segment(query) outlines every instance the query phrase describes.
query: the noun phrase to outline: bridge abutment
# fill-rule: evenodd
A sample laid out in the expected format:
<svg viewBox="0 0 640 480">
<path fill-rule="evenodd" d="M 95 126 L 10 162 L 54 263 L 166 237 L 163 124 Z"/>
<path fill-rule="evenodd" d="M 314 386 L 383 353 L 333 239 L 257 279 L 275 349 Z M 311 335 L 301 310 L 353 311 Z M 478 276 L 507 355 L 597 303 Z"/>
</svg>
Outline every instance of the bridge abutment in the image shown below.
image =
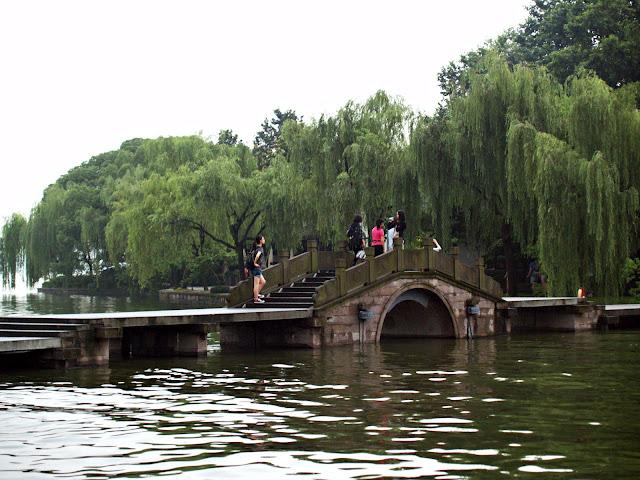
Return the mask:
<svg viewBox="0 0 640 480">
<path fill-rule="evenodd" d="M 207 351 L 207 343 L 208 325 L 194 325 L 144 327 L 131 327 L 123 329 L 120 351 L 122 357 L 153 357 L 176 356 L 205 356 Z M 118 352 L 118 347 L 114 346 L 113 351 Z M 109 339 L 116 342 L 116 339 Z"/>
<path fill-rule="evenodd" d="M 300 320 L 260 321 L 242 323 L 220 323 L 220 342 L 222 350 L 233 351 L 263 348 L 277 348 L 281 347 L 296 348 L 320 348 L 322 344 L 322 328 L 312 319 Z"/>
<path fill-rule="evenodd" d="M 518 308 L 510 320 L 513 331 L 571 331 L 575 332 L 580 331 L 592 330 L 596 328 L 601 313 L 596 305 L 569 305 L 565 306 L 530 308 Z"/>
<path fill-rule="evenodd" d="M 418 278 L 410 276 L 386 282 L 377 287 L 367 288 L 348 294 L 340 301 L 326 308 L 320 309 L 315 314 L 316 321 L 322 328 L 322 346 L 330 346 L 360 343 L 377 343 L 383 338 L 402 338 L 435 337 L 461 338 L 466 336 L 467 328 L 467 317 L 465 301 L 472 297 L 473 293 L 437 278 Z M 496 305 L 494 301 L 482 297 L 479 301 L 480 312 L 473 320 L 473 336 L 487 336 L 506 333 L 504 322 L 496 319 Z M 363 321 L 359 319 L 359 308 L 365 309 L 371 317 Z"/>
</svg>

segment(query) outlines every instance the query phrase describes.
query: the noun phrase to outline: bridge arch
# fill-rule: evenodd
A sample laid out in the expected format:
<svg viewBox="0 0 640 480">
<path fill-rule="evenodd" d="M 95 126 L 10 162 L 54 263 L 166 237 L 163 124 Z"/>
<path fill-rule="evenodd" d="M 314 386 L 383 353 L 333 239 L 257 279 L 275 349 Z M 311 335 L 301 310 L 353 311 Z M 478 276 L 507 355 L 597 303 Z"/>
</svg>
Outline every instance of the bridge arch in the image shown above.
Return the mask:
<svg viewBox="0 0 640 480">
<path fill-rule="evenodd" d="M 459 337 L 459 329 L 453 309 L 443 294 L 436 289 L 422 282 L 414 282 L 406 285 L 389 297 L 381 312 L 376 329 L 376 343 L 384 338 L 433 337 L 450 338 Z"/>
</svg>

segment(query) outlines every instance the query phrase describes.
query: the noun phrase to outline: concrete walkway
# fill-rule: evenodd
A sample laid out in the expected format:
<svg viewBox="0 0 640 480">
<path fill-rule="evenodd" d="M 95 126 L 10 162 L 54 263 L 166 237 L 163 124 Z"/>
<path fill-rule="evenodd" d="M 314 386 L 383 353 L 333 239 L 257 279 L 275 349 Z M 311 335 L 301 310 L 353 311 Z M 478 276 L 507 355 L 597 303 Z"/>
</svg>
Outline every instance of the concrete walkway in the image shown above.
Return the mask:
<svg viewBox="0 0 640 480">
<path fill-rule="evenodd" d="M 576 305 L 586 303 L 587 299 L 576 297 L 503 297 L 503 300 L 508 303 L 510 307 L 530 308 L 541 307 L 550 307 L 561 306 Z"/>
</svg>

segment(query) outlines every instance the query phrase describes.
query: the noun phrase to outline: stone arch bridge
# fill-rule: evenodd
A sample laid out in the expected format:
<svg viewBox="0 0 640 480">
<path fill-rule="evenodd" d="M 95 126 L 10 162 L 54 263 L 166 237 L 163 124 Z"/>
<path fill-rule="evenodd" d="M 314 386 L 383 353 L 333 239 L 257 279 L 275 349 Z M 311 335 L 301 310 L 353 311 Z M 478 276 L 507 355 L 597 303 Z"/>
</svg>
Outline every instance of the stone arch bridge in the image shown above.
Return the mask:
<svg viewBox="0 0 640 480">
<path fill-rule="evenodd" d="M 469 326 L 474 337 L 505 333 L 506 323 L 497 313 L 498 304 L 502 302 L 500 284 L 485 274 L 482 260 L 470 267 L 458 260 L 457 249 L 451 254 L 433 252 L 431 239 L 425 239 L 423 248 L 413 250 L 403 249 L 398 245 L 391 251 L 377 257 L 369 250 L 365 261 L 351 267 L 352 253 L 344 251 L 319 251 L 315 240 L 307 241 L 307 252 L 291 258 L 288 252 L 279 252 L 276 264 L 263 271 L 267 281 L 266 304 L 254 305 L 251 301 L 251 280 L 245 280 L 232 289 L 229 298 L 229 305 L 239 307 L 288 308 L 309 308 L 309 318 L 272 322 L 221 323 L 221 346 L 238 348 L 280 346 L 318 347 L 359 343 L 376 343 L 385 338 L 418 337 L 460 338 L 467 336 Z M 479 307 L 475 315 L 467 316 L 466 304 L 472 301 Z"/>
</svg>

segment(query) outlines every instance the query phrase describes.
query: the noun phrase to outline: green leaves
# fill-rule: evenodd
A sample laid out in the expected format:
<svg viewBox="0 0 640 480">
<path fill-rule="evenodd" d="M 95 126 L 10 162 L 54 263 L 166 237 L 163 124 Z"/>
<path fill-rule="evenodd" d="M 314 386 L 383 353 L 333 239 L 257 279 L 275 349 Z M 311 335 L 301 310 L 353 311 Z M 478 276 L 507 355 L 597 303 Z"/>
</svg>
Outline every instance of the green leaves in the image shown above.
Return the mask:
<svg viewBox="0 0 640 480">
<path fill-rule="evenodd" d="M 487 253 L 508 226 L 523 249 L 536 251 L 543 269 L 548 275 L 551 294 L 573 294 L 578 285 L 589 286 L 604 295 L 618 293 L 622 285 L 623 260 L 639 245 L 635 234 L 638 223 L 638 191 L 640 187 L 640 122 L 634 93 L 630 88 L 616 91 L 592 74 L 573 75 L 565 86 L 552 79 L 546 70 L 519 65 L 513 68 L 493 52 L 474 58 L 474 68 L 461 73 L 466 87 L 432 118 L 420 119 L 412 133 L 410 150 L 416 166 L 426 207 L 432 211 L 436 232 L 447 243 L 454 218 L 461 214 L 467 242 Z"/>
<path fill-rule="evenodd" d="M 16 282 L 16 275 L 21 270 L 24 265 L 25 259 L 25 240 L 27 232 L 27 221 L 21 214 L 13 214 L 7 222 L 3 226 L 0 238 L 0 272 L 3 282 L 3 286 L 7 286 L 10 288 L 15 288 Z"/>
</svg>

